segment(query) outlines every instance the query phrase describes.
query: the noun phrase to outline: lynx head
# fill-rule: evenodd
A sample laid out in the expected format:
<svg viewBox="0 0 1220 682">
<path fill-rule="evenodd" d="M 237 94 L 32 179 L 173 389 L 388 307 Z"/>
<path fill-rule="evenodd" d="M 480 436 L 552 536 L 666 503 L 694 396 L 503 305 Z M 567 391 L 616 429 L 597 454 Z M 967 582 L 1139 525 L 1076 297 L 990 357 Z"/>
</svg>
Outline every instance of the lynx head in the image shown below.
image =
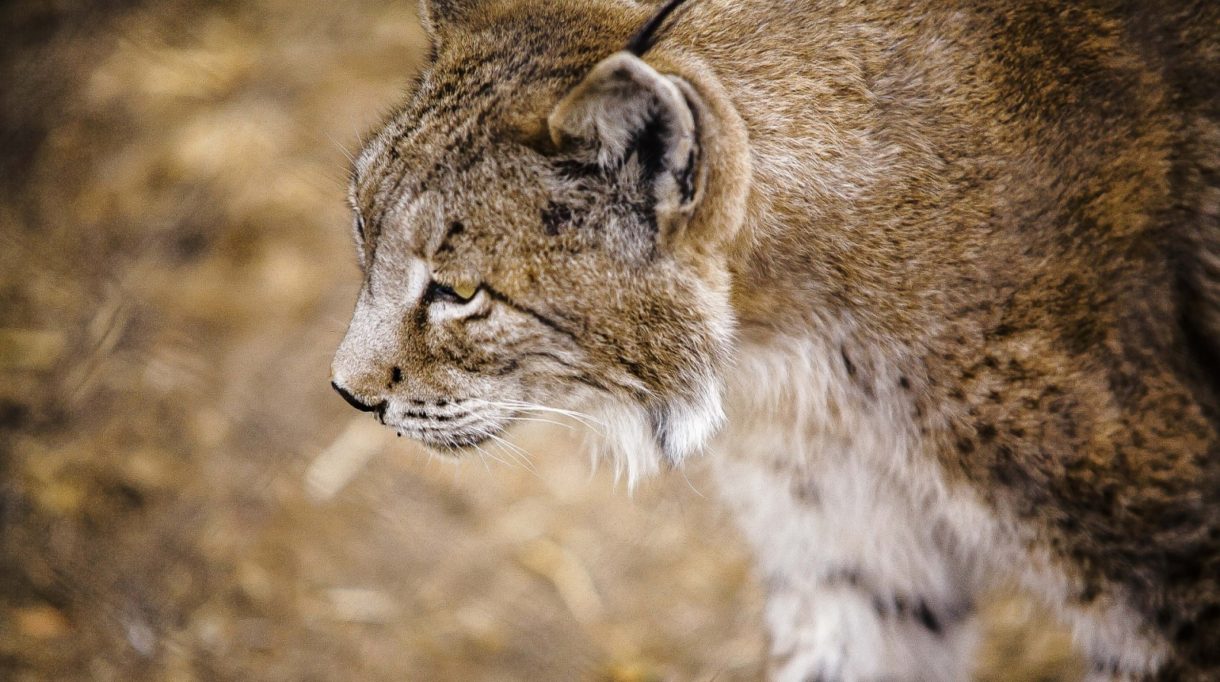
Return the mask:
<svg viewBox="0 0 1220 682">
<path fill-rule="evenodd" d="M 648 17 L 629 5 L 609 11 L 571 0 L 529 3 L 425 0 L 422 13 L 434 50 L 407 102 L 366 143 L 353 167 L 350 197 L 363 284 L 348 331 L 332 363 L 333 384 L 354 407 L 375 413 L 388 426 L 442 452 L 461 455 L 540 407 L 595 410 L 614 419 L 602 426 L 632 478 L 665 460 L 676 462 L 700 448 L 722 419 L 720 372 L 729 352 L 732 328 L 724 250 L 741 222 L 721 207 L 744 203 L 744 180 L 720 169 L 733 164 L 711 160 L 710 132 L 724 127 L 692 81 L 656 68 L 620 46 Z"/>
</svg>

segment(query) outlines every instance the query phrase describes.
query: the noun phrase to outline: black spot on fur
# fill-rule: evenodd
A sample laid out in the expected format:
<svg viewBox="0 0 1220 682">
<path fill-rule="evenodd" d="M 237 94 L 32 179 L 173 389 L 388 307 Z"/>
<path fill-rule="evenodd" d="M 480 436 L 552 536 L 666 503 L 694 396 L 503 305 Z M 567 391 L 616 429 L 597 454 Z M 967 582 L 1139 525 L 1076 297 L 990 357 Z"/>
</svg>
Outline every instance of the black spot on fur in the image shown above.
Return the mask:
<svg viewBox="0 0 1220 682">
<path fill-rule="evenodd" d="M 841 347 L 841 355 L 847 372 L 849 376 L 855 376 L 856 372 L 856 368 L 847 353 L 846 349 Z"/>
<path fill-rule="evenodd" d="M 400 367 L 394 366 L 391 371 L 391 385 L 399 383 L 403 380 L 403 373 Z"/>
<path fill-rule="evenodd" d="M 931 610 L 925 601 L 920 601 L 913 614 L 921 625 L 934 634 L 939 635 L 942 633 L 942 626 L 938 618 Z"/>
<path fill-rule="evenodd" d="M 561 180 L 575 182 L 598 179 L 604 174 L 601 167 L 596 164 L 574 159 L 562 159 L 555 162 L 555 171 Z"/>
<path fill-rule="evenodd" d="M 30 412 L 26 405 L 12 401 L 5 400 L 0 402 L 0 432 L 9 428 L 17 429 L 29 422 Z"/>
<path fill-rule="evenodd" d="M 1100 593 L 1099 587 L 1093 583 L 1089 583 L 1083 588 L 1078 596 L 1079 601 L 1083 604 L 1089 604 L 1096 600 Z"/>
<path fill-rule="evenodd" d="M 1010 336 L 1016 332 L 1016 329 L 1010 325 L 1006 324 L 1000 324 L 992 330 L 991 335 L 996 338 L 1004 338 Z"/>
<path fill-rule="evenodd" d="M 547 235 L 554 236 L 560 233 L 565 226 L 569 225 L 572 219 L 572 212 L 570 207 L 566 205 L 552 202 L 548 204 L 542 212 L 542 220 L 545 231 Z"/>
<path fill-rule="evenodd" d="M 981 424 L 977 429 L 978 435 L 981 441 L 985 443 L 990 442 L 997 436 L 997 430 L 993 424 Z"/>
</svg>

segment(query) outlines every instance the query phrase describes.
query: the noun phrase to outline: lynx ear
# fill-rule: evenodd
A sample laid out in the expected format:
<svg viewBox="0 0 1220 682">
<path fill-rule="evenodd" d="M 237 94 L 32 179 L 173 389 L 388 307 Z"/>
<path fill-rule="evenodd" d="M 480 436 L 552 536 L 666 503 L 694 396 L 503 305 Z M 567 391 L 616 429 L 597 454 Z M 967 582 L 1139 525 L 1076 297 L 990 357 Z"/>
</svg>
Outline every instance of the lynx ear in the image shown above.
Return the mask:
<svg viewBox="0 0 1220 682">
<path fill-rule="evenodd" d="M 578 86 L 559 102 L 547 119 L 552 142 L 562 148 L 577 144 L 595 149 L 598 164 L 604 168 L 628 168 L 640 174 L 640 180 L 652 186 L 660 226 L 667 230 L 675 221 L 689 216 L 697 201 L 701 182 L 696 116 L 691 99 L 697 97 L 689 84 L 676 77 L 663 75 L 631 53 L 623 51 L 601 61 Z"/>
<path fill-rule="evenodd" d="M 419 18 L 429 36 L 435 37 L 444 26 L 458 22 L 464 16 L 479 4 L 479 0 L 419 0 Z"/>
</svg>

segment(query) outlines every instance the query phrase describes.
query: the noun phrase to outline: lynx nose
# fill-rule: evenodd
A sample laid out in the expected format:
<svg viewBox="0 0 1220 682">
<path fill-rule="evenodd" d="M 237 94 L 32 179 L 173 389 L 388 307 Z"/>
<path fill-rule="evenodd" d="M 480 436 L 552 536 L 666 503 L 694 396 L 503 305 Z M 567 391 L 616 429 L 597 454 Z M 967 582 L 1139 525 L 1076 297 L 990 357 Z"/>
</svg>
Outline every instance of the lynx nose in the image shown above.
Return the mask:
<svg viewBox="0 0 1220 682">
<path fill-rule="evenodd" d="M 377 404 L 373 405 L 366 404 L 358 399 L 349 392 L 332 380 L 331 384 L 337 393 L 352 407 L 362 412 L 382 412 L 385 408 L 386 404 L 384 400 Z"/>
</svg>

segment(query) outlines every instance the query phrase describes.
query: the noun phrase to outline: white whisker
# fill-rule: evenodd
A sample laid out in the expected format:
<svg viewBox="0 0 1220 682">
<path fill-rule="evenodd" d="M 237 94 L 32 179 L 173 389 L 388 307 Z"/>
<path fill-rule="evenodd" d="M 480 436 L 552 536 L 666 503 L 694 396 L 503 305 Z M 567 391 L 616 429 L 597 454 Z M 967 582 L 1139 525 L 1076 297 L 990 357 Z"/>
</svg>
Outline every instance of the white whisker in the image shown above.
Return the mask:
<svg viewBox="0 0 1220 682">
<path fill-rule="evenodd" d="M 524 461 L 529 462 L 531 461 L 528 453 L 522 448 L 497 435 L 489 435 L 489 437 L 497 442 L 504 448 L 520 456 Z"/>
<path fill-rule="evenodd" d="M 476 445 L 473 447 L 475 447 L 479 454 L 480 460 L 488 474 L 491 475 L 491 471 L 486 458 L 486 453 Z"/>
<path fill-rule="evenodd" d="M 513 455 L 501 445 L 497 443 L 496 446 L 502 454 L 509 458 L 518 466 L 524 470 L 537 477 L 538 473 L 536 467 L 530 462 L 522 459 L 518 456 Z"/>
<path fill-rule="evenodd" d="M 570 430 L 574 429 L 573 425 L 567 423 L 539 417 L 531 417 L 512 416 L 504 418 L 509 421 L 516 422 L 526 422 L 543 423 L 558 426 Z"/>
<path fill-rule="evenodd" d="M 511 467 L 513 464 L 504 460 L 485 450 L 477 444 L 471 444 L 478 452 L 486 468 L 486 457 L 488 457 L 500 464 Z M 490 473 L 490 469 L 488 469 L 488 473 Z"/>
<path fill-rule="evenodd" d="M 690 490 L 694 492 L 698 497 L 706 499 L 705 495 L 698 490 L 690 480 L 685 467 L 678 467 L 682 474 L 682 476 Z"/>
<path fill-rule="evenodd" d="M 522 401 L 508 400 L 500 400 L 496 401 L 477 399 L 478 402 L 484 405 L 503 409 L 550 413 L 570 418 L 601 434 L 593 425 L 605 428 L 605 424 L 590 415 L 566 409 L 550 407 Z"/>
<path fill-rule="evenodd" d="M 488 437 L 498 444 L 506 455 L 514 457 L 514 459 L 522 463 L 525 468 L 536 473 L 533 463 L 528 454 L 521 448 L 494 434 L 488 434 Z"/>
</svg>

